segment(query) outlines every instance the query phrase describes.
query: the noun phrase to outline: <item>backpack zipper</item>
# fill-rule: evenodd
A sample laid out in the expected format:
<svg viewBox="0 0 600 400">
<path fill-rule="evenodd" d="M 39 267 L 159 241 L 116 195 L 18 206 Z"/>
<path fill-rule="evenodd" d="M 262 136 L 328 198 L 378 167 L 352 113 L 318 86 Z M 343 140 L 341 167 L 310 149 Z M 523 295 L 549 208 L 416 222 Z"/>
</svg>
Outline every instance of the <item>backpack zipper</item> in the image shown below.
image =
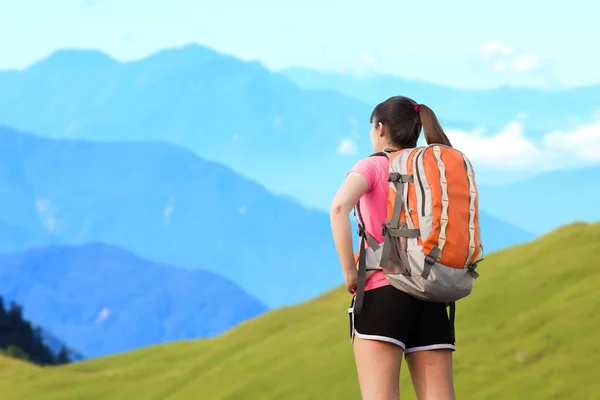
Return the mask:
<svg viewBox="0 0 600 400">
<path fill-rule="evenodd" d="M 418 165 L 419 157 L 421 157 L 428 148 L 425 148 L 416 156 L 415 161 L 415 174 L 417 178 L 419 185 L 422 197 L 422 199 L 421 216 L 425 217 L 425 191 L 423 187 Z"/>
</svg>

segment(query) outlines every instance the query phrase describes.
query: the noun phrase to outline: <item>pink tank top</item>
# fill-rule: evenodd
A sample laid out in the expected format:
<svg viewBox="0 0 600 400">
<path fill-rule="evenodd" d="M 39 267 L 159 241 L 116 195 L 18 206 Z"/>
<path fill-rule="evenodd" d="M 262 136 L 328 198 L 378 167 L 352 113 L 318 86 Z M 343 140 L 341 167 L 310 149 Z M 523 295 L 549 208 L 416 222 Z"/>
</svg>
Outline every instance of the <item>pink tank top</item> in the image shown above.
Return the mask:
<svg viewBox="0 0 600 400">
<path fill-rule="evenodd" d="M 368 190 L 362 197 L 359 202 L 361 214 L 366 231 L 374 237 L 378 243 L 383 242 L 384 238 L 381 234 L 381 226 L 385 223 L 387 212 L 388 183 L 387 179 L 389 171 L 388 162 L 388 158 L 381 156 L 365 158 L 357 162 L 349 172 L 355 172 L 363 176 L 368 183 Z M 382 271 L 377 271 L 366 282 L 365 290 L 370 290 L 390 284 Z"/>
</svg>

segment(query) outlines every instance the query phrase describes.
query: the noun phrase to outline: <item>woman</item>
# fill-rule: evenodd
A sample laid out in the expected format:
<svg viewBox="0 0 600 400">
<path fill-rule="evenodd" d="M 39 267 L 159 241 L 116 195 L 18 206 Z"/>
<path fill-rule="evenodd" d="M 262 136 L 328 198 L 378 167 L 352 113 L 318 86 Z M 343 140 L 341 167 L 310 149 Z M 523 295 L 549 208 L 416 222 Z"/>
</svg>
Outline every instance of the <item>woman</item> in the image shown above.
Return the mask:
<svg viewBox="0 0 600 400">
<path fill-rule="evenodd" d="M 361 393 L 364 400 L 378 400 L 399 399 L 399 378 L 402 359 L 405 355 L 415 391 L 419 400 L 454 400 L 452 364 L 452 353 L 455 349 L 453 330 L 444 305 L 419 300 L 391 286 L 382 271 L 368 271 L 362 308 L 360 315 L 351 314 L 351 335 Z M 355 294 L 357 286 L 357 271 L 353 248 L 349 213 L 359 203 L 364 229 L 379 243 L 383 242 L 381 227 L 386 219 L 388 187 L 388 158 L 383 156 L 362 158 L 351 170 L 336 194 L 331 205 L 331 222 L 333 236 L 344 274 L 346 287 L 351 294 Z M 398 150 L 416 147 L 422 127 L 428 144 L 437 143 L 452 146 L 431 109 L 406 97 L 395 96 L 376 106 L 371 116 L 372 127 L 370 137 L 374 152 L 379 152 L 385 149 Z"/>
</svg>

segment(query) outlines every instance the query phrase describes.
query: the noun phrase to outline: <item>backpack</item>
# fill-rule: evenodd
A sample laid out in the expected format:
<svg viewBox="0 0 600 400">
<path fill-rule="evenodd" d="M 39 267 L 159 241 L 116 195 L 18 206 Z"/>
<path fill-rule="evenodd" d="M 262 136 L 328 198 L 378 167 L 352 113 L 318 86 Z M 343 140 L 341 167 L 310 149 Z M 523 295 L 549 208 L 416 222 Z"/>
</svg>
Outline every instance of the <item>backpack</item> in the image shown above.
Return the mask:
<svg viewBox="0 0 600 400">
<path fill-rule="evenodd" d="M 396 151 L 388 150 L 370 155 L 389 157 L 389 188 L 387 204 L 387 219 L 382 228 L 383 243 L 379 243 L 365 230 L 358 203 L 355 208 L 360 244 L 358 256 L 358 279 L 353 311 L 357 315 L 361 311 L 367 270 L 382 270 L 392 286 L 417 298 L 427 301 L 447 304 L 450 308 L 450 319 L 453 324 L 455 309 L 454 302 L 471 294 L 474 279 L 479 276 L 476 270 L 478 263 L 483 260 L 483 247 L 480 234 L 477 187 L 471 163 L 463 153 L 453 148 L 439 144 L 434 144 L 424 147 Z M 370 245 L 366 249 L 365 241 Z"/>
</svg>

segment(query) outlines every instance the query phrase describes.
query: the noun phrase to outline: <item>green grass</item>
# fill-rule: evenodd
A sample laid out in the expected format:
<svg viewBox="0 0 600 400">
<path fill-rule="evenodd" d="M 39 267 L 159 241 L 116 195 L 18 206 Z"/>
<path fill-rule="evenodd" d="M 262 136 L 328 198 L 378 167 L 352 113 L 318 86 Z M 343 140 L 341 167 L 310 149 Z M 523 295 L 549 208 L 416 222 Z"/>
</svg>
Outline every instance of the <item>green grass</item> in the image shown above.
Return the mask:
<svg viewBox="0 0 600 400">
<path fill-rule="evenodd" d="M 0 357 L 0 400 L 54 399 L 126 399 L 131 400 L 158 399 L 233 399 L 360 399 L 348 333 L 349 329 L 347 309 L 350 298 L 341 288 L 299 306 L 280 309 L 250 321 L 215 339 L 172 343 L 59 367 L 38 367 Z M 480 268 L 481 275 L 471 296 L 457 303 L 457 351 L 455 355 L 455 376 L 458 399 L 525 399 L 597 399 L 600 388 L 600 225 L 577 223 L 563 228 L 535 241 L 488 256 Z M 402 399 L 415 399 L 405 365 L 402 372 Z"/>
</svg>

